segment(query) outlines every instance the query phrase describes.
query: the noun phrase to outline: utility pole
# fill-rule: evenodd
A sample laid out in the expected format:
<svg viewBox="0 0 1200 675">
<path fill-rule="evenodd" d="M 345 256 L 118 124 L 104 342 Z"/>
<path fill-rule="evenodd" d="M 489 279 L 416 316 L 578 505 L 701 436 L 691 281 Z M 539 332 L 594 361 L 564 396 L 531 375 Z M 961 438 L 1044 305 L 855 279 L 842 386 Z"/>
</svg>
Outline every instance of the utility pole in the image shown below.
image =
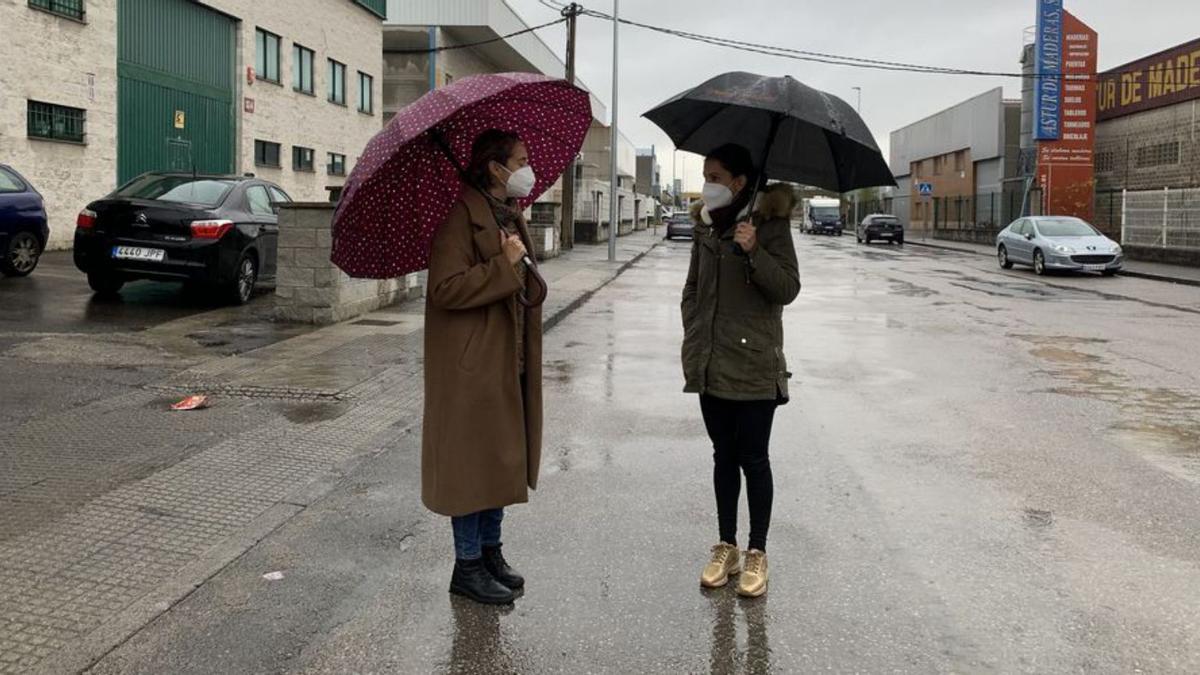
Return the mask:
<svg viewBox="0 0 1200 675">
<path fill-rule="evenodd" d="M 610 153 L 611 157 L 610 186 L 610 224 L 608 260 L 612 262 L 616 262 L 616 242 L 620 225 L 620 213 L 618 213 L 618 191 L 619 187 L 618 168 L 619 131 L 618 126 L 618 99 L 619 25 L 619 0 L 613 0 L 614 5 L 613 18 L 613 59 L 612 82 L 611 128 Z"/>
<path fill-rule="evenodd" d="M 862 90 L 862 86 L 856 86 L 851 88 L 857 92 L 857 106 L 856 110 L 861 117 Z"/>
<path fill-rule="evenodd" d="M 574 238 L 576 175 L 576 168 L 577 158 L 572 158 L 563 176 L 562 183 L 562 217 L 560 237 L 560 246 L 562 250 L 573 250 Z M 577 17 L 582 9 L 578 3 L 572 3 L 562 10 L 563 15 L 567 17 L 568 27 L 566 62 L 566 79 L 571 85 L 575 85 L 576 79 L 575 65 L 576 47 L 576 31 Z"/>
</svg>

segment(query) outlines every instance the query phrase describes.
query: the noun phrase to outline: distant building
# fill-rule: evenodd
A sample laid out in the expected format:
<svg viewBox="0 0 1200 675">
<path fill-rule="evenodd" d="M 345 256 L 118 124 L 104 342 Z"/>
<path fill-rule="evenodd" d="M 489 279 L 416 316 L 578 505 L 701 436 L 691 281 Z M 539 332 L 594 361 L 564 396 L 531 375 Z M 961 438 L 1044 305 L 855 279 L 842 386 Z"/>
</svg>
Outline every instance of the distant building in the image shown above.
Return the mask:
<svg viewBox="0 0 1200 675">
<path fill-rule="evenodd" d="M 1019 161 L 1021 105 L 1019 101 L 1004 100 L 1002 88 L 996 88 L 891 133 L 890 166 L 899 184 L 892 202 L 892 211 L 913 229 L 919 231 L 966 227 L 985 229 L 1008 223 L 1020 209 L 1021 186 Z M 930 186 L 931 194 L 921 194 L 921 185 Z"/>
<path fill-rule="evenodd" d="M 637 163 L 636 192 L 640 198 L 641 204 L 635 217 L 637 229 L 645 228 L 649 219 L 661 219 L 661 168 L 658 162 L 656 147 L 645 149 L 638 149 L 637 154 Z"/>
<path fill-rule="evenodd" d="M 252 172 L 280 184 L 295 200 L 328 200 L 328 189 L 340 186 L 356 162 L 357 154 L 382 126 L 380 60 L 384 0 L 296 0 L 286 3 L 245 0 L 153 0 L 25 0 L 0 3 L 0 160 L 13 165 L 43 193 L 50 219 L 52 248 L 71 245 L 77 213 L 85 206 L 141 172 L 170 170 L 228 174 Z"/>
</svg>

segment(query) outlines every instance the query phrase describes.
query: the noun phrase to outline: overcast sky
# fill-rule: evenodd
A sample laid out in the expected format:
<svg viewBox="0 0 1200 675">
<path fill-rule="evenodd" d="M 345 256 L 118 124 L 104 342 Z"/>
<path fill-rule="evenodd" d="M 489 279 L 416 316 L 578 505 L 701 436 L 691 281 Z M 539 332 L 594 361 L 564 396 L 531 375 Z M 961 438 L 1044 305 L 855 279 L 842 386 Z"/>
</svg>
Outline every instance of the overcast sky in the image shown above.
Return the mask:
<svg viewBox="0 0 1200 675">
<path fill-rule="evenodd" d="M 621 16 L 648 24 L 779 46 L 844 55 L 978 70 L 1018 72 L 1023 31 L 1034 23 L 1036 0 L 840 0 L 832 3 L 803 0 L 623 0 Z M 1019 98 L 1020 81 L 997 78 L 928 75 L 862 70 L 747 53 L 693 42 L 637 28 L 621 26 L 619 121 L 621 130 L 637 147 L 658 146 L 664 185 L 672 180 L 672 146 L 664 134 L 639 115 L 666 99 L 723 71 L 740 70 L 794 78 L 856 104 L 855 86 L 863 87 L 862 114 L 886 155 L 889 132 L 994 87 L 1003 85 L 1007 97 Z M 1200 36 L 1200 2 L 1193 0 L 1066 0 L 1066 7 L 1099 32 L 1100 70 L 1111 68 Z M 577 68 L 581 78 L 605 103 L 611 100 L 612 24 L 598 19 L 580 18 Z M 557 14 L 537 0 L 506 0 L 531 26 L 553 20 Z M 686 189 L 698 190 L 701 180 L 698 159 L 681 152 L 679 162 Z M 565 51 L 565 29 L 557 25 L 539 33 L 561 56 Z M 613 0 L 579 0 L 583 6 L 611 13 Z"/>
</svg>

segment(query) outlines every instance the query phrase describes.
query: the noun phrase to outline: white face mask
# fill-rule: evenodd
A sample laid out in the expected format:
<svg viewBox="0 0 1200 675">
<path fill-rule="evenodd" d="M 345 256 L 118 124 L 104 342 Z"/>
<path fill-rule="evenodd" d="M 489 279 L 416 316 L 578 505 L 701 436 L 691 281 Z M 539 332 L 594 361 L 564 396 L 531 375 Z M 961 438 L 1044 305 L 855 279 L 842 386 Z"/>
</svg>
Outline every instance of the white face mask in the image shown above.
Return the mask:
<svg viewBox="0 0 1200 675">
<path fill-rule="evenodd" d="M 510 175 L 506 183 L 506 192 L 509 197 L 513 198 L 522 199 L 530 195 L 536 183 L 536 176 L 531 166 L 525 166 L 514 172 L 509 170 Z M 507 172 L 508 167 L 504 167 Z"/>
<path fill-rule="evenodd" d="M 718 183 L 706 182 L 702 191 L 702 199 L 706 208 L 710 211 L 720 209 L 730 205 L 733 202 L 734 196 L 732 192 L 727 186 Z"/>
</svg>

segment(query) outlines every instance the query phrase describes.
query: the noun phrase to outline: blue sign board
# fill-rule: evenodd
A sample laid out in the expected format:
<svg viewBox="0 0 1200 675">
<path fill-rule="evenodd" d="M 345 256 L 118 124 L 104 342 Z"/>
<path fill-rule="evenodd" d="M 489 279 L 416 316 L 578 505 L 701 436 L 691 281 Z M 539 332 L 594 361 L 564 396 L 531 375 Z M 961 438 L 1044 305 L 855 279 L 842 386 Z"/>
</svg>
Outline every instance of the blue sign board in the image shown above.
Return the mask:
<svg viewBox="0 0 1200 675">
<path fill-rule="evenodd" d="M 1061 133 L 1063 50 L 1063 0 L 1037 0 L 1038 4 L 1035 50 L 1035 89 L 1033 98 L 1034 136 L 1036 140 L 1059 140 Z"/>
<path fill-rule="evenodd" d="M 920 196 L 932 196 L 933 192 L 933 185 L 930 183 L 918 183 L 918 192 Z"/>
</svg>

